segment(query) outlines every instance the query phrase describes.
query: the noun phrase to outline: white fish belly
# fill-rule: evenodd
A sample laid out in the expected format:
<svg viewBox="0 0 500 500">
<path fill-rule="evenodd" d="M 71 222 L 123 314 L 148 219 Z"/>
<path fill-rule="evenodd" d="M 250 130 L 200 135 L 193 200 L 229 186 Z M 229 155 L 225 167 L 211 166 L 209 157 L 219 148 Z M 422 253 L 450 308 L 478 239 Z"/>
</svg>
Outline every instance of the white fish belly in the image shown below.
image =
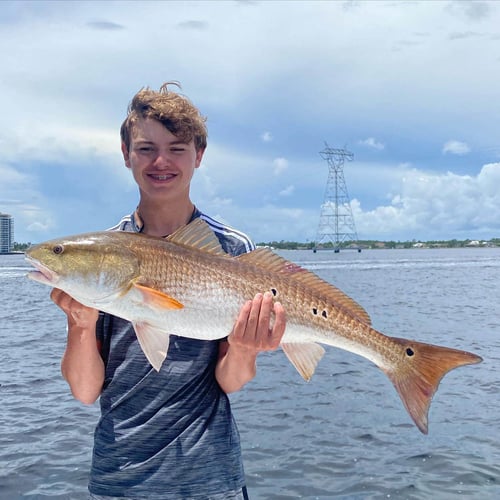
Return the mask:
<svg viewBox="0 0 500 500">
<path fill-rule="evenodd" d="M 155 306 L 149 306 L 144 300 L 140 292 L 131 291 L 124 297 L 108 305 L 101 305 L 101 309 L 109 313 L 123 318 L 132 322 L 145 322 L 157 329 L 174 335 L 203 340 L 214 340 L 226 337 L 230 334 L 243 301 L 229 295 L 222 290 L 216 291 L 212 290 L 205 297 L 192 293 L 174 297 L 185 306 L 181 309 L 161 309 Z"/>
</svg>

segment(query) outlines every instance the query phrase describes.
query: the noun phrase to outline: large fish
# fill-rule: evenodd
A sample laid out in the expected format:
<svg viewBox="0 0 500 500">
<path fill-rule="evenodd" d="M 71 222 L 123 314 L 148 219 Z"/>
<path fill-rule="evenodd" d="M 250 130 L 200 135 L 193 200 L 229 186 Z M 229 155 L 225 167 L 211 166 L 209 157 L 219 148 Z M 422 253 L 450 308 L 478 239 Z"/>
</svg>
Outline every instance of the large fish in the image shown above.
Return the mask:
<svg viewBox="0 0 500 500">
<path fill-rule="evenodd" d="M 360 355 L 372 361 L 390 378 L 415 424 L 424 433 L 428 433 L 428 409 L 441 378 L 450 370 L 460 366 L 481 362 L 481 357 L 468 352 L 387 336 L 372 328 L 369 316 L 363 308 L 338 289 L 301 267 L 284 259 L 267 249 L 260 249 L 235 257 L 228 256 L 222 249 L 215 235 L 204 221 L 198 219 L 164 239 L 124 232 L 97 232 L 54 240 L 34 246 L 26 252 L 27 260 L 37 269 L 27 275 L 36 281 L 61 289 L 83 304 L 123 318 L 132 322 L 144 354 L 155 369 L 159 370 L 166 356 L 170 334 L 206 340 L 219 339 L 228 335 L 244 302 L 259 292 L 270 291 L 284 307 L 287 315 L 287 327 L 280 346 L 303 378 L 309 381 L 325 350 L 319 344 L 328 344 Z"/>
</svg>

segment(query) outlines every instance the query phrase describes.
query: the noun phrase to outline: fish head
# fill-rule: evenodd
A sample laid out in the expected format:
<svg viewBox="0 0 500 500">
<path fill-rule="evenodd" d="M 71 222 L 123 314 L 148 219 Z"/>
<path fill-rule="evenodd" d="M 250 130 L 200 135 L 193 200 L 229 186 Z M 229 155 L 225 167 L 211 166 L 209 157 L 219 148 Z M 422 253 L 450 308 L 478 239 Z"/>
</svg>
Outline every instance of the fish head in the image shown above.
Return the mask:
<svg viewBox="0 0 500 500">
<path fill-rule="evenodd" d="M 120 239 L 115 232 L 98 232 L 52 240 L 32 246 L 26 251 L 25 258 L 36 269 L 28 274 L 28 277 L 33 280 L 62 290 L 87 306 L 97 307 L 126 292 L 135 278 L 139 275 L 139 261 L 137 257 Z"/>
</svg>

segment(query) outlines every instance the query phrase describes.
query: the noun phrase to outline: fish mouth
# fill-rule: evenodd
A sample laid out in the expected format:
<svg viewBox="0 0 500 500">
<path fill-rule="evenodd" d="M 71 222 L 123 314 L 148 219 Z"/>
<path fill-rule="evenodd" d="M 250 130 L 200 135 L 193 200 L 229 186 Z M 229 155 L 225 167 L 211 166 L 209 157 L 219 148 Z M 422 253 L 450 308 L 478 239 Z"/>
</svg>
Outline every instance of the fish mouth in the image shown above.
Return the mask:
<svg viewBox="0 0 500 500">
<path fill-rule="evenodd" d="M 31 264 L 36 270 L 32 271 L 27 274 L 28 278 L 33 280 L 44 284 L 53 285 L 57 283 L 59 279 L 58 274 L 52 271 L 47 267 L 35 259 L 29 256 L 25 256 L 25 260 Z"/>
</svg>

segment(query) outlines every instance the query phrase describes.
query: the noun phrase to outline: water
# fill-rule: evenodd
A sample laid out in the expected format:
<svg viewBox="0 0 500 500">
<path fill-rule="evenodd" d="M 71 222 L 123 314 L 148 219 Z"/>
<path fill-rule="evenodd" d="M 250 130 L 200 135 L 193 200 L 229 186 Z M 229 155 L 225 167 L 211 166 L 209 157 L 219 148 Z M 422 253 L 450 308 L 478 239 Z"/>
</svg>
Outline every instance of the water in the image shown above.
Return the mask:
<svg viewBox="0 0 500 500">
<path fill-rule="evenodd" d="M 308 268 L 337 285 L 365 307 L 377 329 L 395 335 L 472 351 L 485 358 L 482 364 L 460 368 L 445 376 L 431 406 L 429 435 L 423 436 L 411 422 L 391 384 L 373 364 L 352 354 L 329 347 L 310 384 L 304 382 L 280 351 L 259 356 L 258 376 L 244 390 L 231 396 L 234 412 L 240 428 L 249 491 L 252 499 L 443 499 L 500 499 L 500 380 L 498 366 L 500 359 L 500 249 L 412 250 L 380 250 L 357 252 L 281 252 L 284 256 Z M 21 256 L 0 256 L 0 499 L 85 499 L 93 431 L 98 415 L 97 405 L 86 407 L 73 400 L 58 368 L 65 344 L 65 317 L 48 299 L 49 288 L 26 279 L 27 266 Z"/>
</svg>

